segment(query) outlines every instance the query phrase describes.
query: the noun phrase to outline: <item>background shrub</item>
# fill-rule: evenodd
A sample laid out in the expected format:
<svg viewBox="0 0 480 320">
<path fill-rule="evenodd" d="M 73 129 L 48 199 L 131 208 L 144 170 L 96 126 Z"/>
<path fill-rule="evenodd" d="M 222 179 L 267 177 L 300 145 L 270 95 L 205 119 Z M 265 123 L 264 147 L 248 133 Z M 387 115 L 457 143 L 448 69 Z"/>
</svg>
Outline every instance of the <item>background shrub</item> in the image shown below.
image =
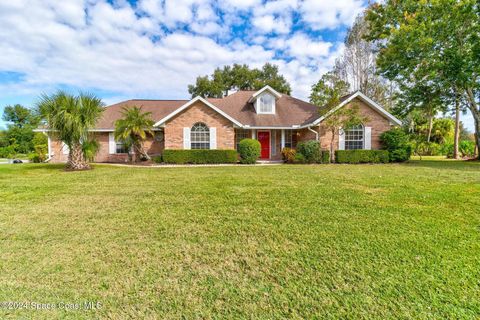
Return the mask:
<svg viewBox="0 0 480 320">
<path fill-rule="evenodd" d="M 388 150 L 337 150 L 335 153 L 336 163 L 347 163 L 351 164 L 364 163 L 389 163 L 390 157 Z"/>
<path fill-rule="evenodd" d="M 473 141 L 464 140 L 459 143 L 459 150 L 462 155 L 462 157 L 471 157 L 475 156 L 475 142 Z"/>
<path fill-rule="evenodd" d="M 330 153 L 326 150 L 321 150 L 319 141 L 313 140 L 298 143 L 297 148 L 297 154 L 299 153 L 303 155 L 306 163 L 329 163 L 329 159 Z"/>
<path fill-rule="evenodd" d="M 201 149 L 187 150 L 170 150 L 168 149 L 164 151 L 162 156 L 163 162 L 171 164 L 209 164 L 232 163 L 236 163 L 238 159 L 237 152 L 234 150 L 205 150 Z"/>
<path fill-rule="evenodd" d="M 29 154 L 28 157 L 29 161 L 35 163 L 40 163 L 45 161 L 47 156 L 48 150 L 48 146 L 44 144 L 40 145 L 35 145 L 34 148 L 35 152 Z"/>
<path fill-rule="evenodd" d="M 153 158 L 152 156 L 152 161 L 156 163 L 162 163 L 163 161 L 163 160 L 162 156 L 154 156 Z"/>
<path fill-rule="evenodd" d="M 300 153 L 296 153 L 294 158 L 293 163 L 300 164 L 306 163 L 306 160 L 304 156 Z"/>
<path fill-rule="evenodd" d="M 398 128 L 394 128 L 385 132 L 381 134 L 380 139 L 382 143 L 382 147 L 389 152 L 390 156 L 390 161 L 395 162 L 401 162 L 409 160 L 412 152 L 412 147 L 409 141 L 409 137 L 402 129 Z"/>
<path fill-rule="evenodd" d="M 291 148 L 286 147 L 282 149 L 282 157 L 285 163 L 294 163 L 295 158 L 296 154 L 296 150 Z"/>
<path fill-rule="evenodd" d="M 9 145 L 11 146 L 1 147 L 0 148 L 0 158 L 11 158 L 15 157 L 16 153 L 14 145 Z"/>
<path fill-rule="evenodd" d="M 240 141 L 239 146 L 240 162 L 244 164 L 254 164 L 260 156 L 261 150 L 261 145 L 259 141 L 254 139 L 248 139 L 248 138 Z"/>
</svg>

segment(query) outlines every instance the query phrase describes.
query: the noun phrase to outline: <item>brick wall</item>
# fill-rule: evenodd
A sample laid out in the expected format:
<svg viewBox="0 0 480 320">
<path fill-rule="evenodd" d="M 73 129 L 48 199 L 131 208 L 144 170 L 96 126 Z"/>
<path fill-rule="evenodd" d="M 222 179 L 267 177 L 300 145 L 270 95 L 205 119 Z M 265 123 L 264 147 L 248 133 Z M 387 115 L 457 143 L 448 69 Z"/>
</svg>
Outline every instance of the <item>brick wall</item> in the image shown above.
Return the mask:
<svg viewBox="0 0 480 320">
<path fill-rule="evenodd" d="M 369 119 L 363 123 L 364 126 L 372 128 L 371 133 L 371 149 L 380 149 L 381 147 L 380 136 L 383 132 L 387 131 L 391 128 L 390 121 L 378 112 L 366 104 L 362 101 L 357 98 L 345 106 L 346 109 L 354 105 L 358 106 L 360 115 Z M 321 124 L 319 128 L 320 138 L 321 145 L 322 149 L 330 149 L 331 137 L 331 133 L 325 126 Z M 334 144 L 335 150 L 338 149 L 339 142 L 338 139 L 338 133 L 334 139 Z"/>
<path fill-rule="evenodd" d="M 96 133 L 95 136 L 99 144 L 99 148 L 98 152 L 95 157 L 95 162 L 111 162 L 122 163 L 128 161 L 128 154 L 109 154 L 109 132 L 102 132 L 100 133 Z M 68 154 L 64 155 L 62 151 L 62 142 L 58 140 L 51 138 L 51 151 L 53 154 L 51 161 L 53 163 L 57 163 L 66 162 L 68 158 Z M 164 148 L 164 142 L 162 141 L 160 142 L 149 136 L 145 142 L 144 141 L 144 146 L 150 156 L 160 155 Z"/>
<path fill-rule="evenodd" d="M 165 126 L 165 149 L 183 149 L 183 128 L 186 127 L 191 128 L 196 122 L 203 122 L 209 127 L 215 127 L 217 131 L 217 149 L 235 149 L 235 139 L 234 130 L 232 122 L 221 115 L 200 101 L 197 102 L 167 122 Z"/>
</svg>

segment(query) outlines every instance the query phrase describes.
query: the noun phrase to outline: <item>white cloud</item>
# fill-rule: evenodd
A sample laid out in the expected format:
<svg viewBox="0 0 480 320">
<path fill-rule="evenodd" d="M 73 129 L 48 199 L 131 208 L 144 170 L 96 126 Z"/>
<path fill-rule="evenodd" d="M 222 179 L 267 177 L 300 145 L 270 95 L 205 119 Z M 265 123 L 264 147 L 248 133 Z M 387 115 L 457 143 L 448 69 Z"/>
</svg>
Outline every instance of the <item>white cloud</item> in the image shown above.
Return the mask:
<svg viewBox="0 0 480 320">
<path fill-rule="evenodd" d="M 351 25 L 355 18 L 364 8 L 363 1 L 359 0 L 337 0 L 333 1 L 313 0 L 304 0 L 300 5 L 299 9 L 303 20 L 308 23 L 311 28 L 315 30 L 329 29 L 333 29 L 342 25 Z"/>
<path fill-rule="evenodd" d="M 11 71 L 24 74 L 23 80 L 17 83 L 0 84 L 0 101 L 13 92 L 23 95 L 36 96 L 45 90 L 53 90 L 61 85 L 110 93 L 115 97 L 187 98 L 187 84 L 193 83 L 198 75 L 210 74 L 216 67 L 234 63 L 244 63 L 254 66 L 260 66 L 267 62 L 278 64 L 281 71 L 292 84 L 294 95 L 303 98 L 308 97 L 310 88 L 333 63 L 339 46 L 308 35 L 307 31 L 292 33 L 292 13 L 306 4 L 296 0 L 282 0 L 263 3 L 259 0 L 231 0 L 220 2 L 205 0 L 189 0 L 165 1 L 141 0 L 135 8 L 124 1 L 116 1 L 114 6 L 106 1 L 74 0 L 60 3 L 54 0 L 34 1 L 20 0 L 0 3 L 0 71 Z M 239 26 L 243 22 L 251 23 L 256 28 L 244 38 L 232 34 L 232 26 Z M 221 16 L 217 12 L 226 6 L 230 9 Z M 249 11 L 250 21 L 239 13 Z M 272 31 L 281 35 L 272 38 Z"/>
<path fill-rule="evenodd" d="M 287 18 L 280 17 L 276 17 L 272 15 L 265 15 L 261 16 L 254 17 L 252 22 L 254 26 L 258 29 L 263 33 L 270 33 L 272 32 L 280 34 L 290 33 L 291 21 Z"/>
<path fill-rule="evenodd" d="M 330 54 L 330 49 L 333 43 L 321 41 L 316 41 L 312 39 L 306 35 L 302 33 L 296 33 L 292 37 L 285 41 L 285 45 L 286 45 L 291 56 L 293 56 L 299 59 L 308 58 L 312 58 L 325 57 Z"/>
</svg>

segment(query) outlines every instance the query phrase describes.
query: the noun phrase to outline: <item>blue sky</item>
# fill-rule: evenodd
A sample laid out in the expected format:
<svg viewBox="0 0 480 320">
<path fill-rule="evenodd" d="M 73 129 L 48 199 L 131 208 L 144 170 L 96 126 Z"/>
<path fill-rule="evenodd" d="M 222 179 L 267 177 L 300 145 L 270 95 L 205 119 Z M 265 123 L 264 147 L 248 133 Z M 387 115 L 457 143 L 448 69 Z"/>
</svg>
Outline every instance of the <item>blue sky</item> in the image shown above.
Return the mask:
<svg viewBox="0 0 480 320">
<path fill-rule="evenodd" d="M 108 104 L 131 98 L 180 99 L 188 98 L 187 86 L 199 75 L 210 74 L 216 67 L 236 63 L 246 63 L 257 68 L 267 62 L 276 64 L 292 85 L 292 95 L 304 99 L 308 97 L 311 85 L 330 69 L 343 48 L 342 42 L 347 28 L 368 3 L 362 0 L 278 0 L 274 1 L 254 0 L 86 0 L 16 0 L 0 2 L 0 106 L 1 113 L 5 105 L 19 103 L 31 107 L 42 92 L 52 92 L 59 88 L 75 91 L 84 90 L 96 93 Z M 473 127 L 470 116 L 463 119 L 469 127 Z M 0 120 L 0 128 L 6 124 Z"/>
</svg>

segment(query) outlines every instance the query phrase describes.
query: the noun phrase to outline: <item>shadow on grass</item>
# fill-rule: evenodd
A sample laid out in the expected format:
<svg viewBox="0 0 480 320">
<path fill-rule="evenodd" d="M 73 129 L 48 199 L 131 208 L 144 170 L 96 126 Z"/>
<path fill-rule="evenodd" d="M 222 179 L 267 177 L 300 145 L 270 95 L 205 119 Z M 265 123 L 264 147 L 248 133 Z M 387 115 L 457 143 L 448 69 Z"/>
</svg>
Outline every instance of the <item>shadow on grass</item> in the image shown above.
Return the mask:
<svg viewBox="0 0 480 320">
<path fill-rule="evenodd" d="M 469 171 L 480 172 L 480 161 L 470 160 L 413 160 L 409 160 L 409 161 L 401 165 L 410 166 L 421 167 L 437 169 L 444 169 L 465 171 Z"/>
</svg>

